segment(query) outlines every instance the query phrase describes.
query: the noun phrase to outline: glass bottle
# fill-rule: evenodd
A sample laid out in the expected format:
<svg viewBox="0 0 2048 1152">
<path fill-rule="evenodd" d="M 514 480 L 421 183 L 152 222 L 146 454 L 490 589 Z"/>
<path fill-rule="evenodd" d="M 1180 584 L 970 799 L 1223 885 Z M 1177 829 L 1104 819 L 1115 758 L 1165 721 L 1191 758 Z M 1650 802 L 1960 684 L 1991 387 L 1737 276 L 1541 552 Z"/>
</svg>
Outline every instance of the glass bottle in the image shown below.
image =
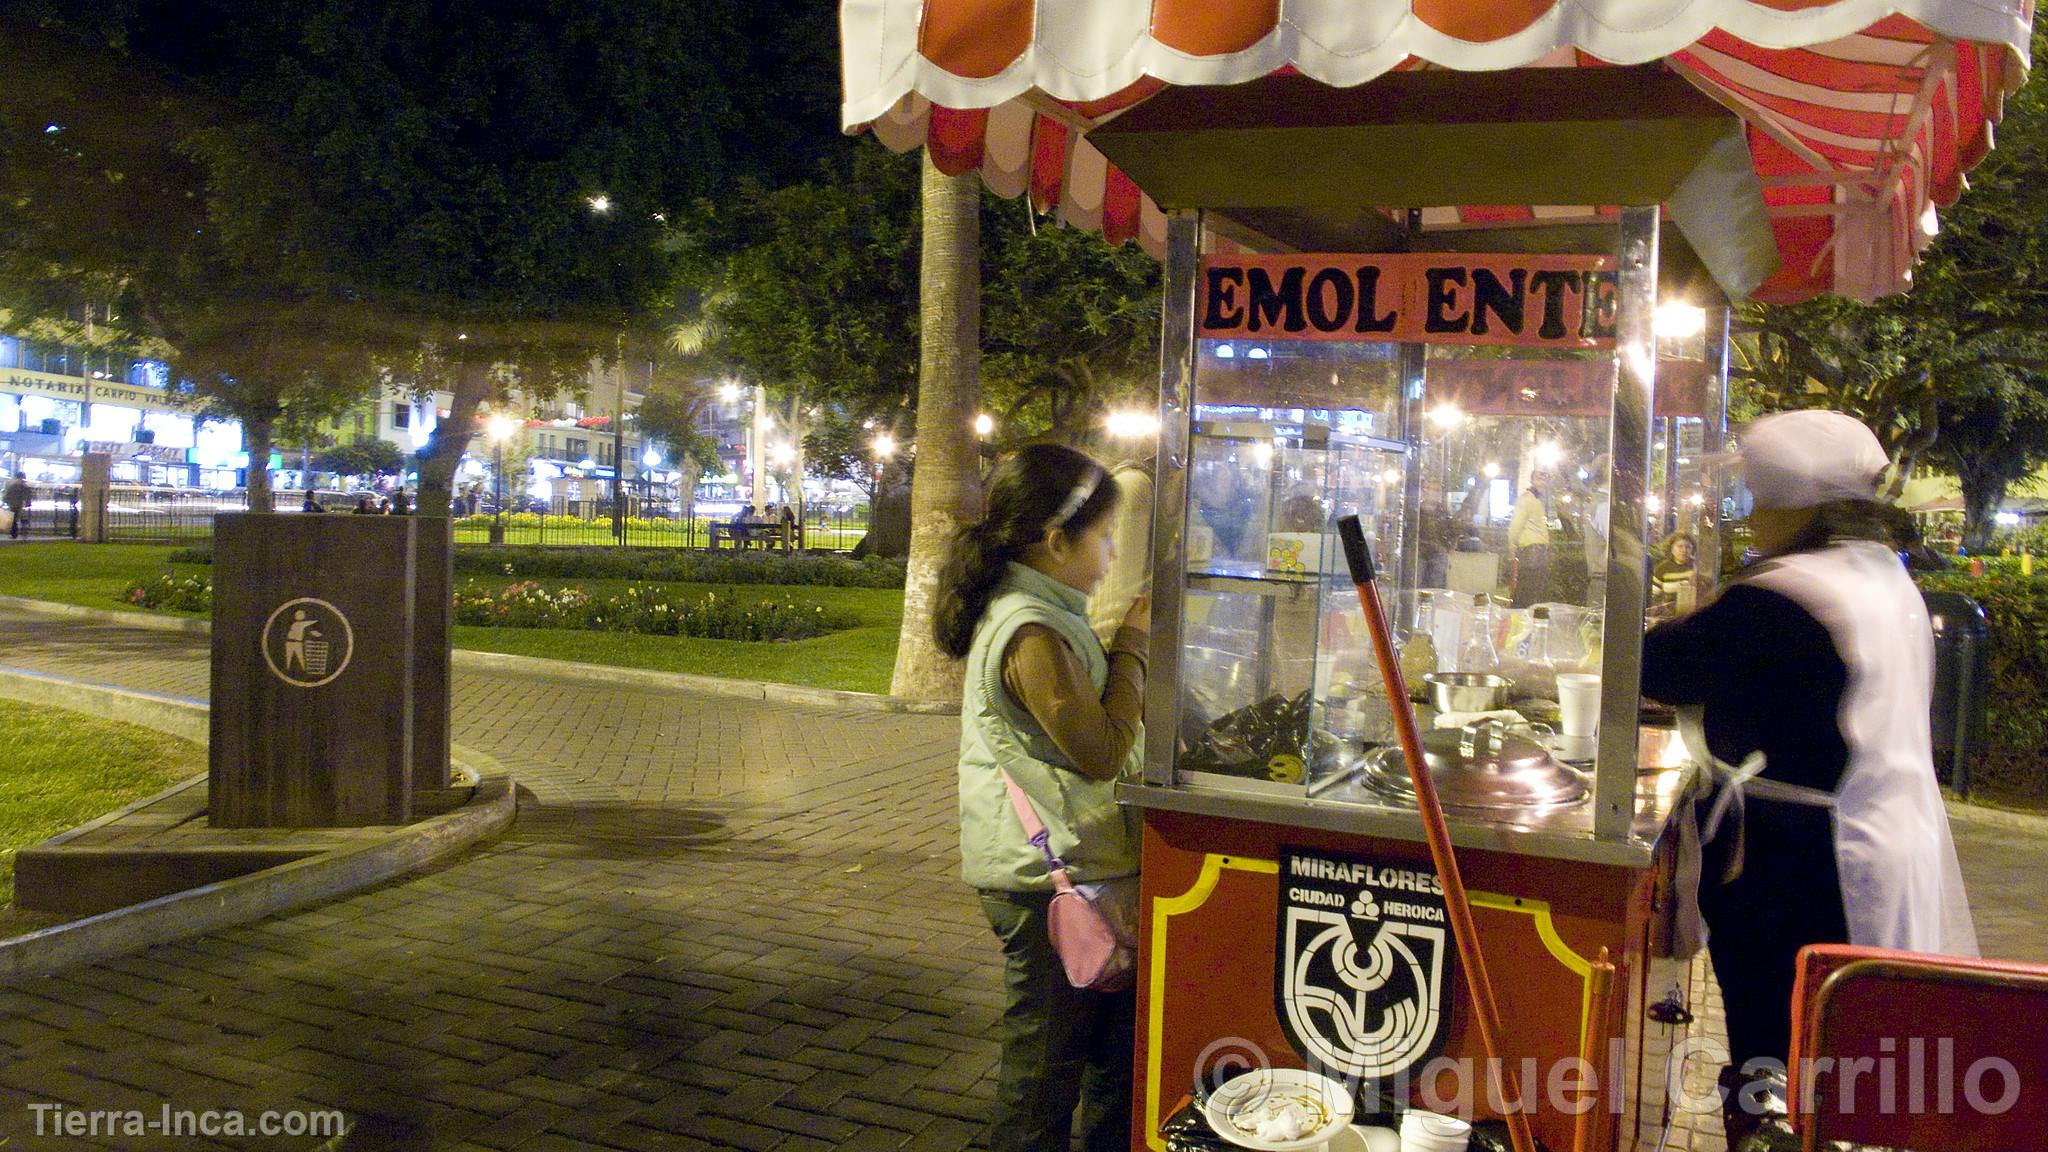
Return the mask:
<svg viewBox="0 0 2048 1152">
<path fill-rule="evenodd" d="M 1474 596 L 1472 616 L 1466 622 L 1455 672 L 1496 674 L 1500 668 L 1500 655 L 1493 638 L 1493 626 L 1490 597 L 1482 593 Z"/>
<path fill-rule="evenodd" d="M 1415 592 L 1416 604 L 1413 620 L 1401 649 L 1399 662 L 1404 679 L 1412 696 L 1424 691 L 1424 677 L 1439 670 L 1439 659 L 1433 634 L 1436 626 L 1433 597 L 1427 590 Z"/>
<path fill-rule="evenodd" d="M 1552 642 L 1550 612 L 1548 606 L 1534 606 L 1531 611 L 1531 622 L 1520 651 L 1521 667 L 1517 685 L 1517 695 L 1547 698 L 1554 697 L 1557 668 Z"/>
</svg>

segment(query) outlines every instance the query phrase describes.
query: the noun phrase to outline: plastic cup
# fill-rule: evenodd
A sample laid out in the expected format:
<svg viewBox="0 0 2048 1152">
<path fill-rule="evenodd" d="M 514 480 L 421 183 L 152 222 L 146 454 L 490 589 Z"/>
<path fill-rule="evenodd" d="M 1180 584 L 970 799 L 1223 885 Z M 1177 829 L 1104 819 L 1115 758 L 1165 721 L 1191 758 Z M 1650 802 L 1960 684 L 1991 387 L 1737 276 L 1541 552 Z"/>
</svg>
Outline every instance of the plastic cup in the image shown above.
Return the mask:
<svg viewBox="0 0 2048 1152">
<path fill-rule="evenodd" d="M 1597 734 L 1600 710 L 1600 676 L 1587 673 L 1559 673 L 1556 678 L 1560 711 L 1559 730 L 1563 736 L 1591 738 Z"/>
<path fill-rule="evenodd" d="M 1466 1152 L 1472 1131 L 1470 1123 L 1458 1118 L 1421 1110 L 1412 1109 L 1404 1114 L 1400 1131 L 1402 1152 Z"/>
</svg>

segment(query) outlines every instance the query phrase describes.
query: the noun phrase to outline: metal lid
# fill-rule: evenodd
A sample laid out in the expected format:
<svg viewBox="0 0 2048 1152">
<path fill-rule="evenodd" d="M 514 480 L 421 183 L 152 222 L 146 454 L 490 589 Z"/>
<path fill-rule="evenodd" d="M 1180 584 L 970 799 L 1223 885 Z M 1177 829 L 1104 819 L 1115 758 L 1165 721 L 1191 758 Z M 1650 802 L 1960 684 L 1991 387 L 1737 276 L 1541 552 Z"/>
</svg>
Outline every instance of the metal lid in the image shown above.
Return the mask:
<svg viewBox="0 0 2048 1152">
<path fill-rule="evenodd" d="M 1584 802 L 1591 792 L 1584 776 L 1556 760 L 1532 734 L 1491 719 L 1456 729 L 1438 729 L 1423 735 L 1424 758 L 1445 808 L 1489 812 L 1533 812 L 1572 806 Z M 1379 790 L 1412 802 L 1415 794 L 1398 748 L 1390 748 L 1368 761 L 1366 776 Z"/>
</svg>

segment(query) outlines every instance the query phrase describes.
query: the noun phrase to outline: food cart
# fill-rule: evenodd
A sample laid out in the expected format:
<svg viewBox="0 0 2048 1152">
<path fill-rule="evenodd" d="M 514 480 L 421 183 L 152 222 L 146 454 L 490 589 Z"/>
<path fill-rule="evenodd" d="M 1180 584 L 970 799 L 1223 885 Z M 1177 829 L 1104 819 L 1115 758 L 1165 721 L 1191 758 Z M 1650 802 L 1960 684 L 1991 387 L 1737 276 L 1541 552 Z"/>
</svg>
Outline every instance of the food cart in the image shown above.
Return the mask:
<svg viewBox="0 0 2048 1152">
<path fill-rule="evenodd" d="M 1154 547 L 1155 612 L 1145 780 L 1124 790 L 1144 811 L 1144 955 L 1139 997 L 1139 1133 L 1152 1140 L 1195 1087 L 1248 1064 L 1308 1065 L 1398 1100 L 1490 1115 L 1484 1057 L 1457 974 L 1447 914 L 1394 734 L 1391 708 L 1413 706 L 1440 725 L 1425 738 L 1503 1008 L 1504 1050 L 1523 1063 L 1523 1091 L 1542 1092 L 1550 1071 L 1596 1052 L 1585 1078 L 1602 1086 L 1597 1147 L 1652 1146 L 1666 1121 L 1658 1079 L 1680 1030 L 1651 1021 L 1650 1006 L 1685 995 L 1676 966 L 1658 964 L 1673 839 L 1667 832 L 1690 772 L 1666 728 L 1639 729 L 1636 690 L 1654 479 L 1668 469 L 1702 524 L 1717 515 L 1696 462 L 1672 449 L 1714 450 L 1724 425 L 1719 373 L 1694 372 L 1690 403 L 1630 406 L 1621 363 L 1628 309 L 1647 309 L 1649 277 L 1628 278 L 1615 256 L 1438 252 L 1249 255 L 1234 246 L 1168 263 L 1170 277 L 1192 271 L 1188 308 L 1169 315 L 1168 343 L 1182 368 L 1162 400 Z M 1332 525 L 1357 514 L 1375 542 L 1409 680 L 1436 698 L 1389 701 Z M 1571 1147 L 1579 1095 L 1534 1109 L 1534 1129 L 1551 1148 Z M 1546 557 L 1505 537 L 1529 498 Z M 1597 691 L 1598 724 L 1559 709 L 1574 688 Z M 1696 423 L 1702 435 L 1653 441 L 1651 416 Z M 1604 949 L 1617 971 L 1612 999 L 1593 996 L 1594 962 Z"/>
<path fill-rule="evenodd" d="M 1120 794 L 1144 813 L 1144 890 L 1133 1146 L 1166 1148 L 1168 1123 L 1224 1073 L 1261 1065 L 1317 1068 L 1357 1086 L 1366 1111 L 1389 1104 L 1498 1115 L 1420 819 L 1391 745 L 1394 711 L 1416 707 L 1502 1010 L 1502 1054 L 1516 1062 L 1536 1135 L 1550 1148 L 1653 1149 L 1670 1121 L 1665 1062 L 1680 1035 L 1685 984 L 1665 947 L 1680 807 L 1692 770 L 1670 730 L 1642 723 L 1638 670 L 1646 621 L 1697 596 L 1717 565 L 1723 492 L 1702 468 L 1725 434 L 1726 301 L 1898 292 L 1967 167 L 1986 152 L 1999 100 L 2024 74 L 2030 4 L 1922 6 L 1911 19 L 1860 0 L 1324 5 L 1121 3 L 1062 12 L 983 0 L 870 0 L 845 5 L 846 122 L 1059 213 L 1066 222 L 1145 243 L 1165 265 L 1146 769 Z M 1368 528 L 1392 605 L 1401 667 L 1428 695 L 1391 700 L 1374 666 L 1333 526 L 1350 515 Z M 1681 528 L 1696 535 L 1699 574 L 1649 582 L 1659 545 Z M 1653 318 L 1661 301 L 1703 310 L 1686 346 L 1659 340 Z"/>
</svg>

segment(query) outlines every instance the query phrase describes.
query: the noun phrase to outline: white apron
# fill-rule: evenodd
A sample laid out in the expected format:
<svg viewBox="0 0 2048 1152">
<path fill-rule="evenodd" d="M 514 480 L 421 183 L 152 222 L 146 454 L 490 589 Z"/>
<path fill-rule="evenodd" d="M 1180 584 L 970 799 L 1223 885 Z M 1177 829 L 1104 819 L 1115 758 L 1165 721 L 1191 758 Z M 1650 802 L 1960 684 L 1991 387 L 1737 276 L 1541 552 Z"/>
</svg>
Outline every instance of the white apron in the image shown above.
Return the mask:
<svg viewBox="0 0 2048 1152">
<path fill-rule="evenodd" d="M 1817 619 L 1827 631 L 1849 672 L 1837 722 L 1848 748 L 1848 766 L 1834 796 L 1835 853 L 1851 944 L 1959 956 L 1978 956 L 1977 943 L 1948 822 L 1932 762 L 1929 708 L 1934 662 L 1932 632 L 1921 597 L 1894 551 L 1874 542 L 1853 541 L 1767 560 L 1742 581 L 1788 597 Z"/>
</svg>

